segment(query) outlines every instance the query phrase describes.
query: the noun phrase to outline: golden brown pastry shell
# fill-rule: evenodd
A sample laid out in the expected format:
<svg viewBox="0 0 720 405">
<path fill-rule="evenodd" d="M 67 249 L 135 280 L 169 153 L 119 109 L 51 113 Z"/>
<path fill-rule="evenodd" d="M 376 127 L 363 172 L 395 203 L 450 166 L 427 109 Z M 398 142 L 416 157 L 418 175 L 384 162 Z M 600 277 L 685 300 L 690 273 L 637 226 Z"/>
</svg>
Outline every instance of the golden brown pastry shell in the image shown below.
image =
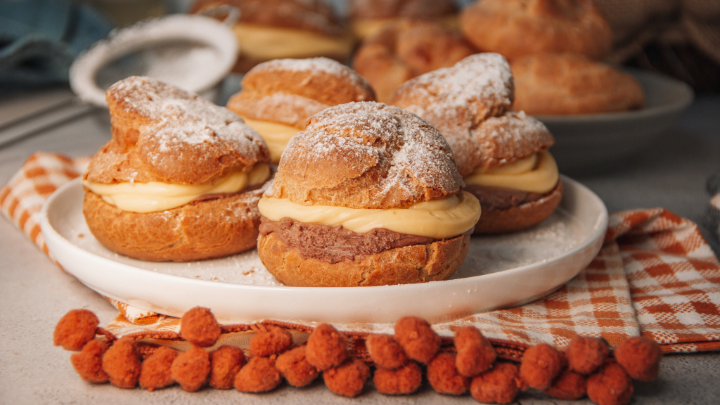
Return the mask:
<svg viewBox="0 0 720 405">
<path fill-rule="evenodd" d="M 270 161 L 269 152 L 263 140 L 234 113 L 179 88 L 147 77 L 130 77 L 111 86 L 106 93 L 111 121 L 112 139 L 94 155 L 83 178 L 95 183 L 110 184 L 121 182 L 159 182 L 177 184 L 206 184 L 235 170 L 247 171 L 257 163 Z M 193 131 L 208 130 L 212 128 L 213 136 L 208 135 L 203 142 L 182 142 L 187 137 L 196 135 Z M 163 100 L 171 100 L 183 105 L 183 109 L 170 110 L 162 107 Z M 156 136 L 162 132 L 165 136 Z"/>
<path fill-rule="evenodd" d="M 428 122 L 407 111 L 380 103 L 346 103 L 326 109 L 310 118 L 305 130 L 294 136 L 283 153 L 274 182 L 266 192 L 265 197 L 287 199 L 300 205 L 322 205 L 374 209 L 404 208 L 414 204 L 443 198 L 458 193 L 464 183 L 457 171 L 451 149 L 440 133 Z"/>
<path fill-rule="evenodd" d="M 369 83 L 352 70 L 332 60 L 317 58 L 303 60 L 283 59 L 268 62 L 255 67 L 246 74 L 242 81 L 242 91 L 232 96 L 228 102 L 227 108 L 247 118 L 282 123 L 302 129 L 309 117 L 331 106 L 352 102 L 375 101 L 375 94 Z M 294 69 L 292 64 L 324 65 L 335 68 L 337 75 L 322 70 L 322 66 L 312 69 Z M 279 102 L 274 96 L 281 94 L 285 97 Z"/>
<path fill-rule="evenodd" d="M 465 37 L 479 49 L 483 51 L 500 53 L 510 60 L 526 55 L 544 52 L 564 52 L 582 54 L 594 59 L 603 59 L 612 50 L 612 31 L 599 9 L 591 0 L 482 0 L 467 7 L 461 12 L 460 24 Z"/>
<path fill-rule="evenodd" d="M 438 241 L 424 245 L 417 245 L 391 249 L 372 255 L 357 257 L 352 261 L 333 264 L 312 258 L 303 258 L 301 254 L 289 247 L 281 240 L 271 233 L 260 237 L 258 244 L 258 253 L 263 264 L 276 279 L 285 285 L 311 287 L 346 287 L 406 284 L 442 280 L 451 276 L 464 260 L 469 248 L 470 234 L 461 235 L 451 239 Z"/>
<path fill-rule="evenodd" d="M 256 206 L 263 191 L 255 190 L 215 199 L 191 203 L 166 211 L 147 213 L 137 213 L 124 211 L 106 202 L 96 194 L 86 191 L 83 203 L 83 212 L 90 231 L 101 244 L 117 253 L 137 259 L 151 261 L 193 261 L 222 257 L 254 248 L 256 244 L 260 222 L 260 214 Z"/>
<path fill-rule="evenodd" d="M 386 26 L 364 41 L 354 57 L 353 68 L 370 82 L 376 92 L 378 101 L 389 103 L 395 90 L 402 84 L 419 75 L 452 65 L 477 51 L 458 33 L 438 22 L 415 20 L 401 20 Z"/>
<path fill-rule="evenodd" d="M 520 58 L 511 62 L 515 83 L 515 108 L 536 115 L 562 115 L 616 112 L 642 108 L 644 104 L 644 92 L 641 85 L 634 77 L 607 64 L 591 60 L 580 55 L 570 54 L 538 54 Z"/>
<path fill-rule="evenodd" d="M 561 201 L 563 191 L 562 182 L 558 180 L 558 183 L 554 189 L 539 199 L 534 201 L 519 205 L 519 206 L 501 210 L 482 207 L 481 217 L 473 232 L 474 235 L 504 233 L 517 231 L 529 228 L 540 223 L 553 213 Z"/>
</svg>

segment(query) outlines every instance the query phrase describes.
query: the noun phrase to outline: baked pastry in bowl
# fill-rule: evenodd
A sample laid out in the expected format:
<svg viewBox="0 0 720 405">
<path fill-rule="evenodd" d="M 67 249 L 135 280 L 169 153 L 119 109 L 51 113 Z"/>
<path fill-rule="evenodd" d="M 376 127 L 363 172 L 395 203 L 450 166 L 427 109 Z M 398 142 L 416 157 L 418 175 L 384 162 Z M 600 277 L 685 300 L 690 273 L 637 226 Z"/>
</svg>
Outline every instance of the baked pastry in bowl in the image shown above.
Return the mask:
<svg viewBox="0 0 720 405">
<path fill-rule="evenodd" d="M 258 65 L 245 75 L 242 82 L 242 90 L 230 98 L 226 107 L 242 117 L 248 125 L 258 131 L 268 145 L 273 163 L 278 163 L 281 155 L 289 139 L 303 129 L 308 118 L 329 107 L 341 104 L 358 101 L 375 101 L 374 91 L 367 82 L 355 72 L 342 64 L 326 58 L 313 58 L 311 59 L 279 59 Z"/>
<path fill-rule="evenodd" d="M 466 38 L 482 52 L 498 52 L 510 60 L 526 55 L 547 52 L 582 54 L 594 59 L 603 59 L 612 49 L 612 30 L 593 0 L 482 0 L 474 3 L 463 10 L 460 19 L 461 28 Z"/>
<path fill-rule="evenodd" d="M 244 73 L 259 63 L 280 58 L 306 58 L 323 56 L 344 62 L 351 55 L 355 42 L 353 35 L 340 23 L 329 4 L 321 0 L 308 1 L 304 0 L 197 0 L 191 8 L 191 13 L 201 13 L 219 6 L 228 5 L 239 9 L 239 19 L 232 27 L 237 38 L 240 49 L 240 54 L 234 72 Z"/>
<path fill-rule="evenodd" d="M 554 211 L 562 198 L 562 188 L 556 163 L 547 150 L 555 141 L 541 122 L 521 112 L 513 111 L 513 79 L 508 62 L 499 54 L 485 53 L 470 56 L 451 67 L 428 73 L 411 80 L 399 88 L 393 98 L 393 104 L 417 114 L 436 126 L 446 139 L 454 152 L 459 173 L 463 176 L 467 191 L 473 194 L 480 200 L 483 212 L 474 232 L 479 234 L 517 231 L 538 224 Z"/>
<path fill-rule="evenodd" d="M 353 60 L 353 67 L 362 76 L 368 80 L 375 90 L 379 101 L 389 103 L 394 92 L 401 84 L 414 77 L 444 67 L 448 67 L 468 56 L 477 52 L 459 33 L 436 22 L 412 20 L 403 20 L 388 25 L 362 43 Z"/>
<path fill-rule="evenodd" d="M 405 19 L 423 20 L 439 22 L 452 28 L 458 28 L 457 14 L 458 10 L 454 0 L 349 0 L 349 15 L 353 33 L 359 38 L 365 39 L 380 31 L 386 25 Z"/>
<path fill-rule="evenodd" d="M 638 80 L 629 74 L 622 72 L 607 64 L 589 59 L 581 55 L 571 54 L 537 54 L 518 58 L 510 63 L 515 83 L 515 95 L 514 108 L 533 115 L 566 115 L 617 112 L 640 109 L 645 105 L 644 91 Z"/>
<path fill-rule="evenodd" d="M 99 242 L 113 251 L 134 258 L 152 261 L 189 261 L 221 257 L 253 248 L 256 242 L 260 220 L 257 204 L 263 191 L 261 187 L 270 178 L 269 153 L 262 139 L 235 114 L 204 99 L 168 84 L 146 77 L 130 77 L 111 86 L 106 93 L 111 118 L 112 138 L 92 159 L 82 181 L 86 192 L 83 204 L 83 213 L 90 230 Z"/>
<path fill-rule="evenodd" d="M 294 286 L 364 286 L 402 284 L 445 279 L 454 273 L 467 254 L 470 234 L 480 215 L 480 203 L 470 194 L 460 190 L 463 184 L 448 144 L 431 124 L 411 113 L 392 106 L 372 102 L 345 104 L 327 109 L 309 119 L 306 129 L 291 140 L 281 159 L 275 179 L 258 204 L 262 217 L 257 251 L 265 267 L 283 284 Z"/>
</svg>

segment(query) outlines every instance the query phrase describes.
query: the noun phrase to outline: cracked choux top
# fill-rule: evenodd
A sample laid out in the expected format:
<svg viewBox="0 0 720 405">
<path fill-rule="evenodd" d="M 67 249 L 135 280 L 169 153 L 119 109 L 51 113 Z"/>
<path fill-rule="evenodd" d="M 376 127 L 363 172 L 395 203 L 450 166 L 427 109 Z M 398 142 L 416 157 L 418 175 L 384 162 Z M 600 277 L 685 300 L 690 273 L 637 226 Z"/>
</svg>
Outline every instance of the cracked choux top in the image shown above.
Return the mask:
<svg viewBox="0 0 720 405">
<path fill-rule="evenodd" d="M 526 170 L 525 166 L 537 164 L 528 161 L 536 154 L 540 163 L 555 164 L 542 158 L 541 152 L 545 151 L 554 143 L 554 139 L 541 122 L 520 112 L 511 111 L 514 95 L 513 78 L 507 61 L 500 54 L 486 53 L 473 55 L 459 62 L 453 67 L 440 69 L 412 79 L 399 88 L 393 98 L 392 104 L 415 113 L 431 122 L 444 135 L 454 152 L 459 173 L 464 176 L 480 172 L 504 170 L 512 172 Z"/>
<path fill-rule="evenodd" d="M 269 153 L 263 141 L 254 130 L 247 126 L 239 116 L 196 95 L 148 77 L 131 77 L 118 82 L 108 89 L 106 96 L 111 117 L 112 139 L 93 157 L 83 178 L 86 184 L 93 183 L 105 185 L 149 183 L 196 186 L 216 185 L 227 180 L 240 173 L 253 177 L 252 173 L 269 161 Z"/>
<path fill-rule="evenodd" d="M 380 103 L 363 102 L 345 104 L 329 108 L 310 118 L 305 129 L 290 140 L 280 162 L 275 180 L 262 199 L 285 199 L 292 203 L 306 206 L 317 205 L 363 209 L 379 209 L 406 208 L 415 204 L 437 200 L 458 194 L 464 183 L 456 168 L 452 151 L 443 137 L 430 123 L 407 111 Z"/>
</svg>

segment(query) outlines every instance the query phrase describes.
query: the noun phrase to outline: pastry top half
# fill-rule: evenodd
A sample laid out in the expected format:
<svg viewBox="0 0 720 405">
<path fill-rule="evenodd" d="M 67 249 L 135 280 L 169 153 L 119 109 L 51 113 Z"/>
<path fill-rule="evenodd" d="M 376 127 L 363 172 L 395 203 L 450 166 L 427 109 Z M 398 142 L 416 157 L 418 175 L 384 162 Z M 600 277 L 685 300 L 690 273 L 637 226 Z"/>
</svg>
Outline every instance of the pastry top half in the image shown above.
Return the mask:
<svg viewBox="0 0 720 405">
<path fill-rule="evenodd" d="M 236 171 L 245 172 L 252 170 L 258 163 L 269 162 L 269 153 L 264 142 L 254 130 L 247 126 L 239 116 L 196 95 L 148 77 L 131 77 L 115 84 L 107 91 L 106 96 L 111 116 L 112 138 L 93 158 L 84 177 L 85 181 L 104 184 L 153 182 L 194 185 L 211 183 Z"/>
<path fill-rule="evenodd" d="M 516 85 L 516 98 L 515 107 L 531 114 L 586 114 L 624 111 L 642 108 L 645 102 L 643 88 L 634 77 L 607 64 L 589 59 L 581 55 L 573 54 L 537 54 L 523 57 L 512 61 L 511 66 Z"/>
<path fill-rule="evenodd" d="M 457 194 L 464 183 L 457 171 L 451 149 L 440 133 L 429 123 L 413 114 L 395 107 L 373 102 L 345 104 L 330 108 L 312 117 L 304 130 L 291 139 L 281 159 L 274 182 L 264 196 L 269 198 L 286 199 L 295 204 L 333 206 L 364 209 L 406 208 L 414 204 L 440 199 Z"/>
<path fill-rule="evenodd" d="M 335 36 L 344 34 L 344 29 L 334 14 L 331 6 L 324 1 L 290 0 L 196 0 L 191 9 L 191 13 L 197 13 L 209 8 L 221 5 L 229 5 L 237 8 L 240 12 L 239 22 L 249 24 L 273 27 L 305 30 L 328 36 Z"/>
<path fill-rule="evenodd" d="M 349 14 L 352 19 L 377 19 L 400 18 L 413 18 L 426 19 L 447 16 L 457 13 L 457 6 L 453 0 L 351 0 L 349 6 L 350 10 Z"/>
<path fill-rule="evenodd" d="M 311 59 L 282 59 L 270 61 L 256 66 L 242 80 L 242 91 L 233 96 L 228 103 L 228 108 L 247 118 L 281 123 L 303 129 L 307 119 L 317 113 L 331 106 L 350 102 L 373 101 L 376 95 L 366 80 L 344 65 L 326 58 L 313 58 Z"/>
<path fill-rule="evenodd" d="M 468 40 L 482 51 L 499 53 L 511 60 L 520 56 L 542 52 L 563 52 L 583 54 L 594 59 L 603 59 L 612 49 L 612 30 L 596 5 L 590 0 L 483 0 L 466 7 L 462 12 L 460 21 L 462 29 Z"/>
<path fill-rule="evenodd" d="M 399 88 L 393 97 L 392 104 L 415 113 L 431 122 L 444 135 L 454 152 L 459 173 L 464 176 L 476 170 L 489 170 L 514 163 L 546 150 L 555 142 L 543 124 L 521 112 L 511 111 L 514 95 L 513 77 L 507 60 L 499 54 L 485 53 L 467 57 L 452 67 L 437 70 L 412 79 Z"/>
</svg>

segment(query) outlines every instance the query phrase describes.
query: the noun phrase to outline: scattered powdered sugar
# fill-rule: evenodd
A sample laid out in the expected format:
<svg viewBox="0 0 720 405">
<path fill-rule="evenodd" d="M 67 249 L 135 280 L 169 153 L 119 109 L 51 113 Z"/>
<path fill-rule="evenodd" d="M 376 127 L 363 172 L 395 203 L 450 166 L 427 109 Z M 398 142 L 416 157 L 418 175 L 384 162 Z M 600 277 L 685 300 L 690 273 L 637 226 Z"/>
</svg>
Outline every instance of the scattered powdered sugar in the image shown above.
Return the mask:
<svg viewBox="0 0 720 405">
<path fill-rule="evenodd" d="M 451 278 L 456 279 L 488 274 L 532 264 L 546 261 L 557 257 L 577 247 L 586 237 L 584 227 L 562 210 L 558 210 L 539 225 L 524 231 L 500 235 L 482 236 L 472 236 L 469 251 L 464 262 Z"/>
</svg>

